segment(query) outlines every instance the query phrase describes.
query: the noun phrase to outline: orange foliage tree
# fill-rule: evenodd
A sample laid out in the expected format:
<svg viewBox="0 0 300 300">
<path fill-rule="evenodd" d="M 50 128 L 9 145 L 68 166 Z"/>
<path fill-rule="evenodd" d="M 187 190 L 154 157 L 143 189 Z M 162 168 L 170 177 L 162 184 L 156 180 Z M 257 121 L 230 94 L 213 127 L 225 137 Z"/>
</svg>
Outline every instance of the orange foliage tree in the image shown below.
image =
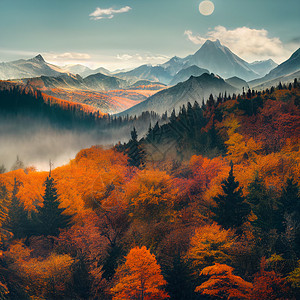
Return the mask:
<svg viewBox="0 0 300 300">
<path fill-rule="evenodd" d="M 9 248 L 5 255 L 9 264 L 10 269 L 18 273 L 22 279 L 25 288 L 30 295 L 38 295 L 44 297 L 54 298 L 63 296 L 66 289 L 66 285 L 71 278 L 72 272 L 72 266 L 74 261 L 68 254 L 59 254 L 53 253 L 49 256 L 45 258 L 39 257 L 33 257 L 31 254 L 32 250 L 28 248 L 20 241 L 18 241 Z"/>
<path fill-rule="evenodd" d="M 140 248 L 138 247 L 133 248 L 126 257 L 125 263 L 118 268 L 115 276 L 116 282 L 115 286 L 110 290 L 113 295 L 113 300 L 125 299 L 148 300 L 155 300 L 153 299 L 161 300 L 169 297 L 167 293 L 161 289 L 167 284 L 162 275 L 160 267 L 157 263 L 155 256 L 144 246 Z"/>
<path fill-rule="evenodd" d="M 274 271 L 265 271 L 266 261 L 263 257 L 261 261 L 260 271 L 255 274 L 253 282 L 253 288 L 251 294 L 251 299 L 256 300 L 279 300 L 288 299 L 289 289 L 286 280 Z"/>
<path fill-rule="evenodd" d="M 232 274 L 233 268 L 225 264 L 220 264 L 216 263 L 215 265 L 207 267 L 202 270 L 201 275 L 210 276 L 210 278 L 195 289 L 196 292 L 216 298 L 225 299 L 251 299 L 250 294 L 251 290 L 254 286 L 252 284 L 244 280 L 240 277 Z"/>
</svg>

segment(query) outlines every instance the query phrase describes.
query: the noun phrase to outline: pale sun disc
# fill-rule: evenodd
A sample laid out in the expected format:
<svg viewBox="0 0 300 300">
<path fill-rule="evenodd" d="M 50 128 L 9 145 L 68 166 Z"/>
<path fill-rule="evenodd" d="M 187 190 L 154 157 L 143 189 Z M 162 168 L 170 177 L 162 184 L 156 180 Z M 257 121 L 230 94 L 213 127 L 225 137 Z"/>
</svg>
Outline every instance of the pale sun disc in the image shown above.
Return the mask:
<svg viewBox="0 0 300 300">
<path fill-rule="evenodd" d="M 202 1 L 199 6 L 199 10 L 201 14 L 206 16 L 211 15 L 214 11 L 214 6 L 213 2 L 206 0 L 204 1 Z"/>
</svg>

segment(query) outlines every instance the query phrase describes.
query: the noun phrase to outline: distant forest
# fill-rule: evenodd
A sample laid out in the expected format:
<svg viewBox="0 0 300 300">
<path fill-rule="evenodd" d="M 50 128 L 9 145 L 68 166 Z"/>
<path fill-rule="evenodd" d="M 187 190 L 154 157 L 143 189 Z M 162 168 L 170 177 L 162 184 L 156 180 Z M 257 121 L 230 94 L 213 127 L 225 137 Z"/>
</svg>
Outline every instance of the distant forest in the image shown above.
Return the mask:
<svg viewBox="0 0 300 300">
<path fill-rule="evenodd" d="M 138 117 L 114 117 L 108 114 L 103 114 L 95 109 L 93 110 L 86 105 L 65 101 L 58 102 L 56 98 L 45 96 L 38 90 L 34 90 L 31 88 L 26 88 L 19 86 L 15 86 L 0 90 L 0 113 L 2 117 L 14 118 L 24 116 L 28 118 L 45 120 L 49 121 L 52 126 L 62 129 L 83 130 L 92 129 L 103 130 L 109 128 L 118 128 L 133 125 L 139 128 L 143 128 L 147 122 L 148 123 L 158 121 L 162 119 L 158 114 L 151 112 L 146 112 Z"/>
</svg>

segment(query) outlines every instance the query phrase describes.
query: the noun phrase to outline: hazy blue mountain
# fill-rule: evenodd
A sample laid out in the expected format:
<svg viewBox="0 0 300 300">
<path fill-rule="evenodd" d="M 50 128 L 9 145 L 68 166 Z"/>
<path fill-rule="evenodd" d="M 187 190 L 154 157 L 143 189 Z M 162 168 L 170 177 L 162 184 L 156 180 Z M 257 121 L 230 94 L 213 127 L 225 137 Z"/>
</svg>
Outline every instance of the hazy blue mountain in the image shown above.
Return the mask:
<svg viewBox="0 0 300 300">
<path fill-rule="evenodd" d="M 130 85 L 130 88 L 135 89 L 133 88 L 144 86 L 150 86 L 154 85 L 162 87 L 165 87 L 166 85 L 162 83 L 158 82 L 155 82 L 147 80 L 140 80 L 134 83 L 135 84 Z"/>
<path fill-rule="evenodd" d="M 101 67 L 95 70 L 88 67 L 80 64 L 75 64 L 77 65 L 67 65 L 62 68 L 65 70 L 73 74 L 78 74 L 82 77 L 86 77 L 93 74 L 101 73 L 105 75 L 110 75 L 110 71 L 106 69 Z"/>
<path fill-rule="evenodd" d="M 252 63 L 250 63 L 250 65 L 251 69 L 257 73 L 261 76 L 265 76 L 267 74 L 273 69 L 279 65 L 272 60 L 273 59 L 269 59 L 267 60 L 260 61 L 256 61 Z"/>
<path fill-rule="evenodd" d="M 128 85 L 127 81 L 115 77 L 109 76 L 99 73 L 97 73 L 89 76 L 83 79 L 83 81 L 87 87 L 88 87 L 95 90 L 110 90 L 121 89 L 127 87 Z"/>
<path fill-rule="evenodd" d="M 179 83 L 179 82 L 183 82 L 187 80 L 192 76 L 196 77 L 200 76 L 205 73 L 210 73 L 207 69 L 203 69 L 194 65 L 192 66 L 191 66 L 181 70 L 175 75 L 170 83 L 170 85 L 175 85 Z"/>
<path fill-rule="evenodd" d="M 249 87 L 248 83 L 244 80 L 235 76 L 230 78 L 229 78 L 225 80 L 225 82 L 236 88 L 240 93 L 243 91 L 243 87 L 246 92 L 249 88 Z"/>
<path fill-rule="evenodd" d="M 189 56 L 185 58 L 180 58 L 176 56 L 175 56 L 165 63 L 160 65 L 162 67 L 171 75 L 173 76 L 178 73 L 182 69 L 184 65 L 188 60 L 190 56 Z"/>
<path fill-rule="evenodd" d="M 14 79 L 18 79 L 25 78 L 43 76 L 41 75 L 50 76 L 59 76 L 67 72 L 57 66 L 56 66 L 46 62 L 40 54 L 35 57 L 31 59 L 26 60 L 22 59 L 16 61 L 0 63 L 0 80 Z"/>
<path fill-rule="evenodd" d="M 293 83 L 294 79 L 297 78 L 300 83 L 300 70 L 296 72 L 291 74 L 281 76 L 274 79 L 271 79 L 267 81 L 262 82 L 255 86 L 252 86 L 253 89 L 258 90 L 264 90 L 271 87 L 272 86 L 278 86 L 279 83 L 286 84 Z"/>
<path fill-rule="evenodd" d="M 98 68 L 94 70 L 93 69 L 94 74 L 99 73 L 101 73 L 105 75 L 110 75 L 113 73 L 111 72 L 105 68 L 101 67 Z"/>
<path fill-rule="evenodd" d="M 139 67 L 127 72 L 124 72 L 113 74 L 118 77 L 132 82 L 133 83 L 137 81 L 142 79 L 144 80 L 148 80 L 156 82 L 160 82 L 166 84 L 168 84 L 172 79 L 172 77 L 163 67 L 159 66 L 143 65 Z"/>
<path fill-rule="evenodd" d="M 42 87 L 51 88 L 69 88 L 86 90 L 91 89 L 91 90 L 104 91 L 119 89 L 123 88 L 128 86 L 128 83 L 124 80 L 115 77 L 107 76 L 101 73 L 97 73 L 84 78 L 77 74 L 77 75 L 70 74 L 68 75 L 62 75 L 57 77 L 43 76 L 35 78 L 23 79 L 24 82 L 34 86 L 42 88 Z"/>
<path fill-rule="evenodd" d="M 276 79 L 278 81 L 276 78 L 289 75 L 296 72 L 300 70 L 300 48 L 296 51 L 295 51 L 289 59 L 279 65 L 268 73 L 268 74 L 261 78 L 256 80 L 250 81 L 249 84 L 252 87 L 257 86 L 272 80 L 272 79 Z"/>
<path fill-rule="evenodd" d="M 191 76 L 187 81 L 180 83 L 175 86 L 165 90 L 161 91 L 150 97 L 142 103 L 138 104 L 131 108 L 119 114 L 120 115 L 140 115 L 144 111 L 154 111 L 161 114 L 166 111 L 171 112 L 174 108 L 178 110 L 180 106 L 185 105 L 189 102 L 193 103 L 197 101 L 201 104 L 203 99 L 207 99 L 211 93 L 216 96 L 220 94 L 218 93 L 223 93 L 227 92 L 227 95 L 237 92 L 237 89 L 227 83 L 220 77 L 213 74 L 208 74 L 206 73 L 198 77 Z"/>
<path fill-rule="evenodd" d="M 203 45 L 194 55 L 190 56 L 184 66 L 186 67 L 190 66 L 195 65 L 199 67 L 207 69 L 211 72 L 219 75 L 225 78 L 236 76 L 241 78 L 245 80 L 251 80 L 260 76 L 252 70 L 249 63 L 240 58 L 236 55 L 228 48 L 222 45 L 219 40 L 214 42 L 209 40 L 207 40 Z"/>
</svg>

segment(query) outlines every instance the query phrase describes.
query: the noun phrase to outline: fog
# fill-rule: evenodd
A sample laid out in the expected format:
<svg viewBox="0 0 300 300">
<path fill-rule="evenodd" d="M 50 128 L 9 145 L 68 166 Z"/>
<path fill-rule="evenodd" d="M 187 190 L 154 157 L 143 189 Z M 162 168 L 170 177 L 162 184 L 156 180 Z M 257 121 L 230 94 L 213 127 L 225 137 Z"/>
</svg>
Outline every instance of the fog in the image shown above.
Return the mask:
<svg viewBox="0 0 300 300">
<path fill-rule="evenodd" d="M 0 165 L 4 164 L 8 172 L 16 160 L 18 155 L 20 160 L 24 162 L 25 166 L 33 166 L 40 170 L 49 170 L 49 159 L 57 167 L 67 163 L 74 158 L 81 149 L 87 148 L 93 145 L 101 145 L 107 148 L 115 145 L 118 141 L 127 142 L 130 136 L 133 125 L 116 129 L 99 130 L 94 129 L 90 130 L 77 130 L 56 128 L 45 120 L 33 118 L 24 118 L 24 116 L 12 119 L 0 117 Z M 149 124 L 144 124 L 143 128 L 138 128 L 141 137 L 147 130 Z"/>
</svg>

